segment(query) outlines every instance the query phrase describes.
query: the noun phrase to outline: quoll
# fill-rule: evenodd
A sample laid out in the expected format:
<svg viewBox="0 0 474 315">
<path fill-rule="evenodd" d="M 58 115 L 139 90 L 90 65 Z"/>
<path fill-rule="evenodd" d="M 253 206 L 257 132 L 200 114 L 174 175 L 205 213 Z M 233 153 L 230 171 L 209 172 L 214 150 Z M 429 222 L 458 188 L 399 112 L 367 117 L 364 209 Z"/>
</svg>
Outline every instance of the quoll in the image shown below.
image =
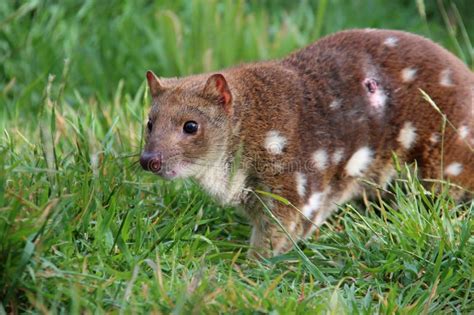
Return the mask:
<svg viewBox="0 0 474 315">
<path fill-rule="evenodd" d="M 146 73 L 152 100 L 145 145 L 140 160 L 142 167 L 168 179 L 193 177 L 212 195 L 222 203 L 242 206 L 252 225 L 249 255 L 266 257 L 282 253 L 293 248 L 290 240 L 265 213 L 263 206 L 250 191 L 260 189 L 286 198 L 302 212 L 270 198 L 265 199 L 271 210 L 288 232 L 296 239 L 306 238 L 340 205 L 361 194 L 367 182 L 385 185 L 396 175 L 392 158 L 395 153 L 401 163 L 416 161 L 422 179 L 444 179 L 463 187 L 468 195 L 474 190 L 474 74 L 454 55 L 426 38 L 401 31 L 365 29 L 344 31 L 323 38 L 283 59 L 244 64 L 213 73 L 177 78 L 158 78 L 150 71 Z M 425 91 L 437 105 L 439 111 L 423 97 L 420 90 Z M 442 112 L 450 122 L 443 131 Z"/>
</svg>

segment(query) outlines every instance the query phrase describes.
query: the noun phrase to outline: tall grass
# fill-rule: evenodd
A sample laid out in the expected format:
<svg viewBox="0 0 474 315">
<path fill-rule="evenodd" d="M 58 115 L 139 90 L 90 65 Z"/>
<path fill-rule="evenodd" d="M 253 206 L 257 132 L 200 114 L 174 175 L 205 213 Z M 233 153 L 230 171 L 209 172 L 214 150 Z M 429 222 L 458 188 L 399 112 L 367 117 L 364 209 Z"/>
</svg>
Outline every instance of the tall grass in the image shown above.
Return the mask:
<svg viewBox="0 0 474 315">
<path fill-rule="evenodd" d="M 416 2 L 354 1 L 287 2 L 283 1 L 136 1 L 106 2 L 93 0 L 56 2 L 35 0 L 22 2 L 6 1 L 0 3 L 0 114 L 1 140 L 0 147 L 0 312 L 26 312 L 89 313 L 93 312 L 222 313 L 237 312 L 320 313 L 420 313 L 473 311 L 473 203 L 456 205 L 445 191 L 439 194 L 426 192 L 409 170 L 399 169 L 405 179 L 394 183 L 390 195 L 365 204 L 346 204 L 321 230 L 318 236 L 302 245 L 303 256 L 295 251 L 261 264 L 245 259 L 249 229 L 247 222 L 231 209 L 219 207 L 190 181 L 166 183 L 140 170 L 136 162 L 142 143 L 143 121 L 149 106 L 143 80 L 145 70 L 151 68 L 162 76 L 174 76 L 212 70 L 243 62 L 281 56 L 328 33 L 351 27 L 378 27 L 403 29 L 428 35 L 453 50 L 472 51 L 466 40 L 474 33 L 468 18 L 462 33 L 457 25 L 446 31 L 442 13 L 425 4 L 425 18 L 420 17 Z M 309 263 L 315 265 L 327 281 L 323 282 L 308 267 Z M 465 62 L 473 62 L 465 52 Z M 392 19 L 394 10 L 400 18 Z M 453 14 L 447 5 L 447 16 Z"/>
</svg>

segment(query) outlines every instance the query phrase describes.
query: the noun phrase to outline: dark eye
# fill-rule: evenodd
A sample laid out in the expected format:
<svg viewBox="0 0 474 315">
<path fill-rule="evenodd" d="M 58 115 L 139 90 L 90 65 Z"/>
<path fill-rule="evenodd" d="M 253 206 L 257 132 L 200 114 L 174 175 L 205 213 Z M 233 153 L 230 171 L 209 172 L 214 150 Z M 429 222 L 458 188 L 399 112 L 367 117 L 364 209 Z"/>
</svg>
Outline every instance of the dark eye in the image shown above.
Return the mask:
<svg viewBox="0 0 474 315">
<path fill-rule="evenodd" d="M 198 123 L 194 121 L 188 121 L 184 124 L 183 129 L 183 130 L 185 133 L 192 134 L 196 133 L 198 129 Z"/>
<path fill-rule="evenodd" d="M 147 125 L 148 131 L 151 132 L 153 127 L 153 124 L 151 120 L 148 120 Z"/>
</svg>

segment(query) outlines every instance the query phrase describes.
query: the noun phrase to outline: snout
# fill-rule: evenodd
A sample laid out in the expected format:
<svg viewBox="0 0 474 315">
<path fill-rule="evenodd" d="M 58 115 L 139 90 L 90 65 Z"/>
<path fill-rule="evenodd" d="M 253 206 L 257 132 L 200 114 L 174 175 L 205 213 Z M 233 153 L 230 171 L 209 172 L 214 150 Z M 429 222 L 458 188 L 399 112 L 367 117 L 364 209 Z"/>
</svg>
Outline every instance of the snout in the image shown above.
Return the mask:
<svg viewBox="0 0 474 315">
<path fill-rule="evenodd" d="M 152 171 L 150 172 L 156 173 L 160 171 L 162 164 L 162 158 L 160 153 L 147 152 L 143 152 L 140 158 L 140 163 L 143 169 L 147 171 Z"/>
</svg>

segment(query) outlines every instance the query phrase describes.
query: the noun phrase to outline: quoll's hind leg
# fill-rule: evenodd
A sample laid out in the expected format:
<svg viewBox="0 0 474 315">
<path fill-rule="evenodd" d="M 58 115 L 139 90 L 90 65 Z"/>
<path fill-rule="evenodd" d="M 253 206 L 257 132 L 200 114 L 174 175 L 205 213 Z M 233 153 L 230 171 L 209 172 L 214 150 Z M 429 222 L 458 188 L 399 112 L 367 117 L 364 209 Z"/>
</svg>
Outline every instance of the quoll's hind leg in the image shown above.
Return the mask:
<svg viewBox="0 0 474 315">
<path fill-rule="evenodd" d="M 252 220 L 253 227 L 250 242 L 251 249 L 247 252 L 249 257 L 258 259 L 263 257 L 265 258 L 284 253 L 292 249 L 293 245 L 292 241 L 275 220 L 268 215 L 265 211 L 260 211 L 261 215 L 253 217 Z M 297 240 L 298 233 L 297 232 L 298 214 L 295 209 L 292 208 L 274 201 L 271 210 L 273 214 L 293 239 Z"/>
</svg>

